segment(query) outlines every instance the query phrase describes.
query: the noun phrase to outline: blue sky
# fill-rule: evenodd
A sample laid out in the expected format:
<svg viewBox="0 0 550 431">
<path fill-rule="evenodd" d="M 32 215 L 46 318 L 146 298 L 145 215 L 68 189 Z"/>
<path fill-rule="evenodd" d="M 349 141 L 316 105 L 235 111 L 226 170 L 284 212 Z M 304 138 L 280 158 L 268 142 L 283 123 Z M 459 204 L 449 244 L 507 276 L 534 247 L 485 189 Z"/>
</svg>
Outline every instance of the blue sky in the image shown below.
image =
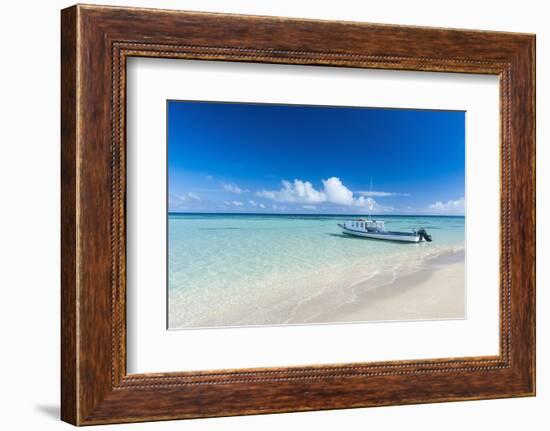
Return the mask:
<svg viewBox="0 0 550 431">
<path fill-rule="evenodd" d="M 464 215 L 465 150 L 465 112 L 459 111 L 416 110 L 261 104 L 168 101 L 168 199 L 170 212 L 221 212 L 367 214 L 417 214 Z"/>
</svg>

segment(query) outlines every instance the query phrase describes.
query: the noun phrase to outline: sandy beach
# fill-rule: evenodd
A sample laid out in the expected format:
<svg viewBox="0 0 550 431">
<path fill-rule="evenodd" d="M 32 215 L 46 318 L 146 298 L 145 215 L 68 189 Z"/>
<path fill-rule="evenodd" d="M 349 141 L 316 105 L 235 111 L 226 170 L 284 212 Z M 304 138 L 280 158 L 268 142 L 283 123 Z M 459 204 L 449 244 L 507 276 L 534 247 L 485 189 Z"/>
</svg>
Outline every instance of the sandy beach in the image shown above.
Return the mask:
<svg viewBox="0 0 550 431">
<path fill-rule="evenodd" d="M 391 282 L 372 288 L 372 280 L 360 283 L 353 287 L 354 300 L 335 309 L 327 302 L 330 298 L 321 296 L 301 305 L 286 323 L 291 324 L 313 322 L 321 323 L 408 320 L 452 319 L 465 317 L 465 276 L 464 249 L 455 252 L 450 251 L 424 261 L 418 270 L 410 274 L 400 276 Z"/>
</svg>

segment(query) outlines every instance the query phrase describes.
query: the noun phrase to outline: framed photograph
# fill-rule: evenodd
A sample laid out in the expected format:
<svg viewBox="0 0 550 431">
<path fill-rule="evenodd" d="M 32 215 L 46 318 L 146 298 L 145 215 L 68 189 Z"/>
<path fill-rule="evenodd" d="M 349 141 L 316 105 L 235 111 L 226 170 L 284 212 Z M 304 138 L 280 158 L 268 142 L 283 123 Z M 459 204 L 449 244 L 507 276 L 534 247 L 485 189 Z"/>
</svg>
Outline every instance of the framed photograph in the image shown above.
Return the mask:
<svg viewBox="0 0 550 431">
<path fill-rule="evenodd" d="M 61 419 L 76 425 L 83 425 L 526 396 L 535 395 L 535 35 L 80 5 L 62 10 L 62 374 Z"/>
</svg>

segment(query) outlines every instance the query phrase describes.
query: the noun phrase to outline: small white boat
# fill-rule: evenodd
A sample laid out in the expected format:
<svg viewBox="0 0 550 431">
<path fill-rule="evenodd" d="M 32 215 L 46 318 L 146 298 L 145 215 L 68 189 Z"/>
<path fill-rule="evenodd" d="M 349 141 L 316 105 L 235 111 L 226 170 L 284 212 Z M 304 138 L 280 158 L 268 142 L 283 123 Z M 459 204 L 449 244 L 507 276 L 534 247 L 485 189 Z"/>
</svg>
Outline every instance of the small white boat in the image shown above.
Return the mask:
<svg viewBox="0 0 550 431">
<path fill-rule="evenodd" d="M 419 229 L 411 232 L 403 232 L 387 231 L 384 225 L 384 221 L 376 220 L 356 219 L 344 222 L 344 224 L 338 224 L 344 234 L 374 239 L 394 241 L 416 243 L 423 241 L 431 242 L 432 238 L 423 227 Z"/>
</svg>

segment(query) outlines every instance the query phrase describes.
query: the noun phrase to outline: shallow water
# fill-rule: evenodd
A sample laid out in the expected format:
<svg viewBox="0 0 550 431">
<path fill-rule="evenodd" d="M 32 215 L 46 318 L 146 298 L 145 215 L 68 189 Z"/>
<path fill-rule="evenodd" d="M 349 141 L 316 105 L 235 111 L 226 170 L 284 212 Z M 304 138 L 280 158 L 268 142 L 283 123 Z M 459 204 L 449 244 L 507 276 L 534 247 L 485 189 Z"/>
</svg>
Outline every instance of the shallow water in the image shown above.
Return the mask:
<svg viewBox="0 0 550 431">
<path fill-rule="evenodd" d="M 371 280 L 373 284 L 388 283 L 400 275 L 413 272 L 425 258 L 464 247 L 464 217 L 408 216 L 386 216 L 374 217 L 385 221 L 387 230 L 404 231 L 424 227 L 433 238 L 432 243 L 406 244 L 357 238 L 343 235 L 337 224 L 349 218 L 345 216 L 303 215 L 173 214 L 169 214 L 168 223 L 168 270 L 169 328 L 280 324 L 289 323 L 296 307 L 315 296 L 330 294 L 335 307 L 351 300 L 349 286 Z"/>
</svg>

